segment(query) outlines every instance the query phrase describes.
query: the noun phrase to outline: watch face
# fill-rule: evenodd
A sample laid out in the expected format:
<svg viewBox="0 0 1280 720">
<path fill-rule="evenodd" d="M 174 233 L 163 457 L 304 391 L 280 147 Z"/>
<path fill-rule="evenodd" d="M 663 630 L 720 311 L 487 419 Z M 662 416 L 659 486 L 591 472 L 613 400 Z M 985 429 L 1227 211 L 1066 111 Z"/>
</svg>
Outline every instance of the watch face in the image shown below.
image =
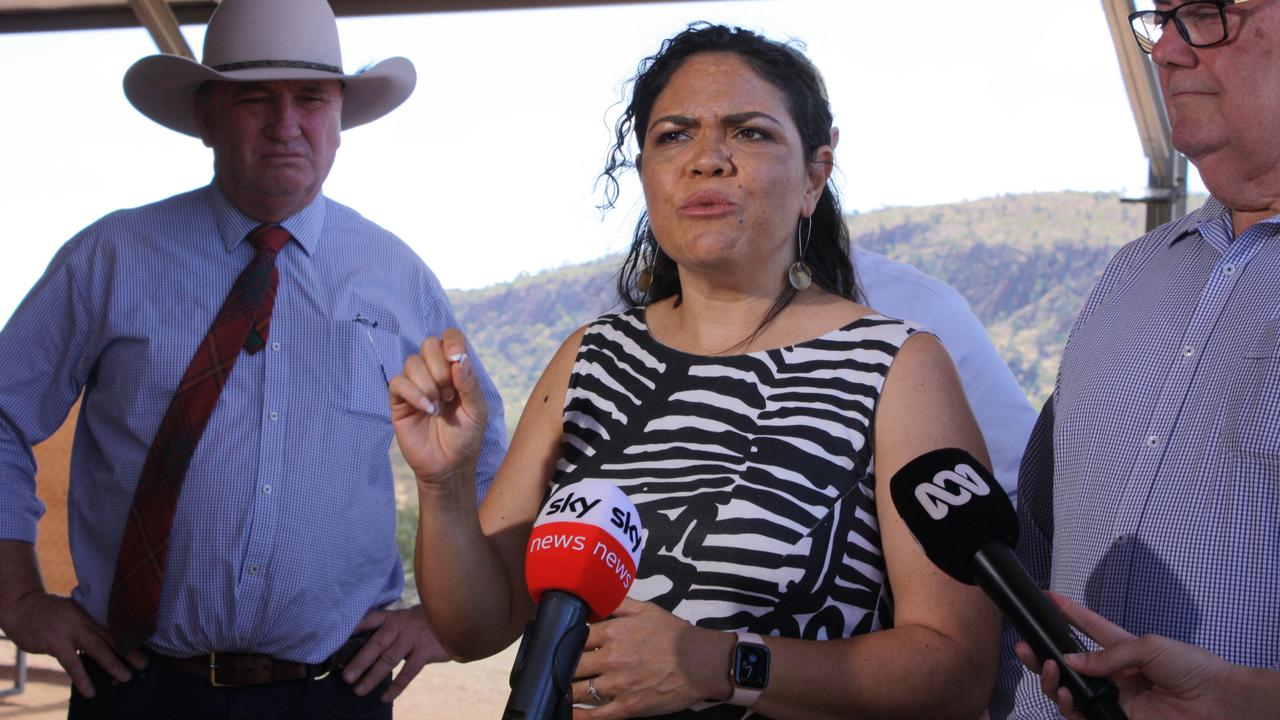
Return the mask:
<svg viewBox="0 0 1280 720">
<path fill-rule="evenodd" d="M 738 686 L 751 689 L 763 689 L 768 685 L 770 655 L 767 647 L 759 644 L 741 642 L 736 646 L 734 682 Z"/>
</svg>

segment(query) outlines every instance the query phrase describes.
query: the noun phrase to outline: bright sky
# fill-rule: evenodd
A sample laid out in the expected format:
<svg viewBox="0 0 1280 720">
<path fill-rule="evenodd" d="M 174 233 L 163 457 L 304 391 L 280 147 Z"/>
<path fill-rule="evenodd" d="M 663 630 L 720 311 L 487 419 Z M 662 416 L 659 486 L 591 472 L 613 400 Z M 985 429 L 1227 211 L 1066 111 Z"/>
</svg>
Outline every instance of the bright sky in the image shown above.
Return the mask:
<svg viewBox="0 0 1280 720">
<path fill-rule="evenodd" d="M 564 264 L 589 260 L 624 247 L 642 201 L 636 182 L 627 184 L 618 209 L 600 218 L 595 180 L 603 162 L 623 83 L 660 42 L 694 20 L 712 20 L 757 29 L 774 38 L 799 38 L 825 76 L 841 134 L 836 177 L 849 210 L 952 202 L 1007 193 L 1066 190 L 1116 191 L 1144 186 L 1147 170 L 1100 2 L 1064 2 L 917 0 L 912 2 L 760 0 L 344 19 L 339 24 L 347 72 L 392 54 L 408 56 L 419 70 L 418 89 L 403 107 L 378 122 L 347 132 L 325 192 L 404 238 L 450 287 L 476 288 Z M 212 156 L 198 141 L 162 128 L 134 111 L 121 92 L 121 77 L 134 60 L 157 51 L 147 33 L 137 30 L 0 35 L 0 67 L 6 68 L 6 107 L 0 114 L 0 218 L 7 240 L 0 271 L 0 322 L 7 319 L 61 244 L 83 226 L 113 209 L 144 204 L 209 182 Z M 199 57 L 204 27 L 185 26 L 183 32 Z"/>
</svg>

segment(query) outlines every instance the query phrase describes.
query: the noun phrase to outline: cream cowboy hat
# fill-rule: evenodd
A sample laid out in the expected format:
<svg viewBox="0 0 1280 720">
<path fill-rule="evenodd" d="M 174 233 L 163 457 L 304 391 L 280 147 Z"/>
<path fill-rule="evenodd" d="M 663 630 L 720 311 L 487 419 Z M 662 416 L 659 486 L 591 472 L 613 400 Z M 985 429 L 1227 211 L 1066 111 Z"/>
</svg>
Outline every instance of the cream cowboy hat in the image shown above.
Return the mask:
<svg viewBox="0 0 1280 720">
<path fill-rule="evenodd" d="M 416 84 L 415 66 L 405 57 L 389 58 L 353 75 L 343 75 L 336 20 L 327 0 L 223 0 L 209 20 L 204 43 L 202 64 L 177 55 L 162 54 L 146 57 L 136 62 L 124 75 L 124 93 L 137 110 L 157 123 L 187 135 L 199 137 L 194 110 L 194 93 L 205 81 L 252 81 L 310 79 L 337 79 L 345 83 L 342 122 L 343 130 L 375 120 L 393 110 L 407 99 Z"/>
</svg>

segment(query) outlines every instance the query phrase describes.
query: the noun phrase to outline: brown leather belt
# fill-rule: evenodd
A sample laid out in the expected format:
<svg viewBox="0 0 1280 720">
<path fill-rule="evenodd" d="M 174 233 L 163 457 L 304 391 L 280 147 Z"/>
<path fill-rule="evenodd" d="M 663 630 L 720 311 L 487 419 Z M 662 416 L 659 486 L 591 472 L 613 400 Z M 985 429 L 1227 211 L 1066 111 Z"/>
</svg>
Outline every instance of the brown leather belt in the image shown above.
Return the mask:
<svg viewBox="0 0 1280 720">
<path fill-rule="evenodd" d="M 246 653 L 212 652 L 207 655 L 185 658 L 175 658 L 153 653 L 152 660 L 162 667 L 209 679 L 212 687 L 230 687 L 258 685 L 296 680 L 321 678 L 332 672 L 341 671 L 353 658 L 368 638 L 360 635 L 349 640 L 327 659 L 317 665 L 277 659 L 267 655 Z"/>
</svg>

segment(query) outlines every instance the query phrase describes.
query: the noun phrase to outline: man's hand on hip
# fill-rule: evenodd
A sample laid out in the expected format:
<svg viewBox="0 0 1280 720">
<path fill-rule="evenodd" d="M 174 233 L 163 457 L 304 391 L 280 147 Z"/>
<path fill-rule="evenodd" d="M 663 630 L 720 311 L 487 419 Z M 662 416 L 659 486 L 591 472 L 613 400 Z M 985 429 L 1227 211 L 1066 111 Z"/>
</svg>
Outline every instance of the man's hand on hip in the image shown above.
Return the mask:
<svg viewBox="0 0 1280 720">
<path fill-rule="evenodd" d="M 373 634 L 343 671 L 343 680 L 354 685 L 354 691 L 357 696 L 365 696 L 403 660 L 403 666 L 381 698 L 383 702 L 390 703 L 402 692 L 426 664 L 448 660 L 448 656 L 437 641 L 421 605 L 395 610 L 375 610 L 366 615 L 356 627 L 357 632 L 373 630 Z"/>
<path fill-rule="evenodd" d="M 0 628 L 22 650 L 32 653 L 53 655 L 66 671 L 79 692 L 86 697 L 93 697 L 95 690 L 77 653 L 88 655 L 113 677 L 126 683 L 133 675 L 116 651 L 108 630 L 89 617 L 80 606 L 71 599 L 46 592 L 40 576 L 33 543 L 16 540 L 0 540 Z M 136 650 L 127 660 L 136 670 L 145 667 L 148 661 L 142 651 Z"/>
<path fill-rule="evenodd" d="M 4 632 L 25 652 L 53 655 L 66 671 L 79 692 L 87 698 L 94 697 L 95 691 L 78 653 L 88 655 L 116 680 L 127 683 L 132 677 L 130 666 L 134 669 L 143 669 L 148 662 L 142 650 L 135 650 L 128 658 L 128 666 L 118 655 L 108 629 L 94 621 L 74 600 L 40 591 L 25 594 L 17 600 L 8 615 Z"/>
</svg>

